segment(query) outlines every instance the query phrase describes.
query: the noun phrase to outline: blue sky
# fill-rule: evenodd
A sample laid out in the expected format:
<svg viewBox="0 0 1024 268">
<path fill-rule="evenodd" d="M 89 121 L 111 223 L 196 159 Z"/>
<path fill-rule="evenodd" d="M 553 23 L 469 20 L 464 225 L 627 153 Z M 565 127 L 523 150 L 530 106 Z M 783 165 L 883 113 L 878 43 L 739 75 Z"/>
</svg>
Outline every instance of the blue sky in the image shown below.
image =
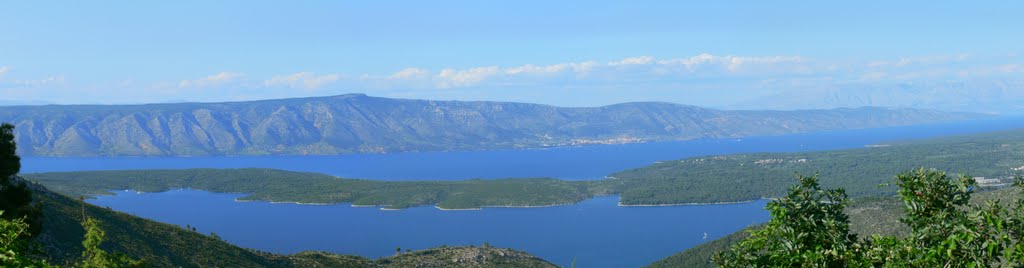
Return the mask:
<svg viewBox="0 0 1024 268">
<path fill-rule="evenodd" d="M 657 100 L 729 108 L 757 97 L 852 85 L 878 86 L 943 81 L 1017 81 L 1024 75 L 1021 56 L 1024 51 L 1024 1 L 965 1 L 939 4 L 934 1 L 707 1 L 369 1 L 179 1 L 154 3 L 146 1 L 60 2 L 17 1 L 0 5 L 0 100 L 17 102 L 80 103 L 129 103 L 183 101 L 214 101 L 328 95 L 359 92 L 377 96 L 440 99 L 524 101 L 576 106 L 600 105 L 628 101 Z"/>
</svg>

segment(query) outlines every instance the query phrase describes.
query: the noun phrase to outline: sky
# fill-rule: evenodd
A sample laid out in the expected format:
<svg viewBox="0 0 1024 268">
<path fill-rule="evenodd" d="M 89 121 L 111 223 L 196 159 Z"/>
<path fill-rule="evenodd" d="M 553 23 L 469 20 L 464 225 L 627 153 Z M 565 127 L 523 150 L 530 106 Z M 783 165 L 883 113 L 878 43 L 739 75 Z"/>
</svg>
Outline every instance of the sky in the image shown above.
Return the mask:
<svg viewBox="0 0 1024 268">
<path fill-rule="evenodd" d="M 1024 65 L 1024 1 L 517 1 L 62 1 L 8 1 L 0 6 L 0 103 L 113 104 L 193 101 L 212 102 L 362 93 L 381 97 L 532 102 L 564 106 L 592 106 L 634 101 L 665 101 L 713 107 L 750 108 L 795 105 L 771 100 L 829 92 L 821 98 L 860 99 L 858 88 L 950 88 L 949 84 L 1000 85 L 994 98 L 1021 96 Z M 875 93 L 870 101 L 837 101 L 835 106 L 883 103 Z M 935 89 L 951 98 L 965 95 L 962 89 Z"/>
</svg>

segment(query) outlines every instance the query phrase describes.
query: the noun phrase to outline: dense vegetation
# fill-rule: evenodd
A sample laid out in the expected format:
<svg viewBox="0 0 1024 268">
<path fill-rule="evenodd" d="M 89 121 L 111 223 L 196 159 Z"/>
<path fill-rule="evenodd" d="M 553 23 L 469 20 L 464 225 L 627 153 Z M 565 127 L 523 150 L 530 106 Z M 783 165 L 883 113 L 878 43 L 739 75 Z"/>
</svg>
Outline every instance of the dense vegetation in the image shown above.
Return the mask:
<svg viewBox="0 0 1024 268">
<path fill-rule="evenodd" d="M 773 217 L 763 228 L 752 231 L 750 236 L 714 258 L 717 263 L 725 267 L 801 266 L 806 267 L 878 267 L 988 267 L 1001 266 L 1018 267 L 1024 264 L 1024 196 L 1019 196 L 1013 204 L 1006 205 L 994 200 L 982 205 L 969 204 L 977 183 L 973 178 L 962 176 L 952 179 L 942 172 L 920 169 L 898 175 L 895 182 L 899 189 L 898 194 L 904 202 L 904 214 L 899 221 L 910 228 L 910 234 L 904 237 L 875 235 L 862 239 L 849 231 L 849 220 L 843 209 L 847 203 L 843 189 L 821 189 L 813 177 L 802 177 L 799 185 L 792 187 L 786 197 L 770 202 L 767 207 Z M 1014 185 L 1024 187 L 1024 179 L 1017 178 Z"/>
<path fill-rule="evenodd" d="M 441 208 L 452 209 L 478 208 L 482 206 L 524 206 L 574 203 L 591 196 L 583 184 L 551 179 L 517 179 L 449 181 L 382 181 L 343 179 L 322 174 L 263 169 L 190 169 L 184 170 L 97 171 L 31 174 L 26 176 L 59 192 L 74 196 L 97 194 L 108 194 L 110 190 L 129 189 L 154 192 L 180 188 L 189 188 L 220 192 L 235 192 L 250 193 L 242 200 L 264 200 L 286 202 L 317 203 L 348 203 L 396 208 L 435 204 Z"/>
<path fill-rule="evenodd" d="M 370 153 L 410 151 L 474 150 L 507 148 L 533 148 L 564 145 L 774 135 L 816 131 L 894 126 L 971 119 L 982 115 L 907 109 L 870 108 L 788 111 L 726 111 L 666 103 L 629 103 L 598 107 L 558 107 L 528 103 L 439 101 L 377 98 L 359 94 L 339 96 L 222 103 L 191 103 L 128 105 L 61 105 L 0 107 L 0 121 L 12 121 L 18 128 L 18 141 L 23 143 L 21 154 L 37 156 L 123 156 L 130 155 L 167 156 Z"/>
<path fill-rule="evenodd" d="M 915 142 L 896 143 L 857 149 L 794 153 L 759 153 L 690 158 L 676 161 L 669 161 L 610 175 L 618 179 L 612 181 L 624 204 L 660 204 L 740 201 L 784 196 L 787 191 L 786 187 L 795 173 L 808 174 L 817 174 L 823 186 L 833 188 L 844 188 L 850 197 L 891 196 L 897 191 L 894 187 L 878 188 L 879 184 L 888 182 L 892 174 L 923 166 L 993 178 L 1004 178 L 1004 183 L 1018 169 L 1024 165 L 1024 129 L 1002 132 L 941 138 Z"/>
<path fill-rule="evenodd" d="M 424 250 L 402 253 L 379 261 L 378 263 L 385 267 L 439 267 L 490 268 L 513 268 L 520 267 L 543 268 L 553 268 L 558 267 L 546 261 L 515 250 L 494 248 L 486 244 L 480 247 L 441 247 Z"/>
<path fill-rule="evenodd" d="M 942 191 L 922 191 L 922 196 L 918 197 L 916 193 L 924 186 L 933 189 L 945 189 L 948 196 L 954 193 L 970 193 L 969 204 L 961 199 L 962 205 L 957 205 L 956 212 L 947 214 L 957 214 L 956 220 L 942 225 L 953 226 L 960 226 L 955 233 L 962 232 L 969 235 L 977 235 L 984 232 L 973 231 L 973 226 L 986 226 L 980 223 L 978 216 L 987 215 L 990 220 L 1002 217 L 1001 224 L 1005 226 L 1020 224 L 1021 208 L 1019 201 L 1024 196 L 1018 188 L 985 188 L 969 187 L 963 191 L 957 186 L 962 180 L 965 185 L 970 185 L 969 178 L 951 180 L 938 172 L 923 170 L 919 170 L 914 173 L 904 173 L 896 179 L 918 185 L 901 187 L 902 198 L 861 198 L 850 203 L 845 212 L 849 219 L 848 224 L 850 231 L 846 234 L 861 238 L 851 241 L 859 250 L 865 250 L 866 241 L 880 241 L 904 243 L 914 243 L 912 236 L 925 237 L 919 225 L 916 234 L 913 227 L 905 224 L 911 216 L 904 211 L 912 211 L 913 204 L 920 204 L 921 199 L 926 193 L 937 194 Z M 729 250 L 752 233 L 762 232 L 761 238 L 768 236 L 776 238 L 775 242 L 782 241 L 793 241 L 777 238 L 786 236 L 776 230 L 771 232 L 763 231 L 764 225 L 759 225 L 689 249 L 652 264 L 651 267 L 716 267 L 711 257 L 717 253 Z M 924 265 L 921 259 L 908 259 L 898 260 L 893 257 L 887 265 L 911 267 L 938 267 L 933 265 Z M 781 219 L 798 214 L 795 210 L 787 210 L 785 216 L 776 218 L 776 224 L 787 223 L 795 231 L 801 220 L 790 218 L 788 222 Z M 743 266 L 785 266 L 779 263 L 760 264 L 747 263 Z M 929 248 L 928 244 L 918 241 L 913 247 L 922 249 Z M 845 262 L 845 266 L 865 266 L 865 263 L 855 263 Z M 791 199 L 784 198 L 776 202 L 793 204 Z M 1015 243 L 1019 246 L 1021 241 L 1000 241 L 996 241 L 1005 244 Z M 1011 232 L 1006 227 L 1000 231 L 986 230 L 991 234 L 995 232 Z M 858 262 L 865 261 L 865 256 L 854 256 Z M 992 242 L 993 250 L 999 248 L 999 243 Z M 941 183 L 940 179 L 948 183 L 941 187 L 934 186 Z M 912 195 L 911 202 L 906 202 L 907 195 Z M 1020 234 L 1006 233 L 1010 238 Z M 915 252 L 914 254 L 925 256 L 925 252 Z M 881 256 L 877 251 L 872 259 Z M 1003 264 L 1009 265 L 1006 260 L 999 260 Z M 976 236 L 967 239 L 983 239 Z M 935 205 L 917 207 L 940 207 Z M 1003 253 L 1015 254 L 1012 250 Z M 1002 216 L 991 217 L 997 213 Z M 762 249 L 768 246 L 760 245 Z M 837 204 L 827 202 L 823 204 Z M 952 265 L 958 267 L 963 265 Z"/>
</svg>

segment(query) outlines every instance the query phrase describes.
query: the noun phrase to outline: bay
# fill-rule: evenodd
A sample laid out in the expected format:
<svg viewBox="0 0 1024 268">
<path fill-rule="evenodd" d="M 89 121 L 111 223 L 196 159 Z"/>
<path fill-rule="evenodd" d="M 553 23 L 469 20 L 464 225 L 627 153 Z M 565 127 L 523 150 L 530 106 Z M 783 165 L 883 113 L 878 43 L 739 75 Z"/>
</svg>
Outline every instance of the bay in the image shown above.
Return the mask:
<svg viewBox="0 0 1024 268">
<path fill-rule="evenodd" d="M 92 204 L 171 224 L 195 226 L 199 232 L 216 234 L 227 241 L 243 247 L 288 254 L 306 250 L 318 250 L 376 258 L 394 254 L 397 248 L 418 250 L 444 245 L 481 245 L 485 242 L 496 247 L 509 247 L 525 251 L 567 268 L 575 258 L 577 267 L 640 267 L 686 248 L 729 234 L 749 225 L 766 221 L 765 200 L 736 204 L 647 207 L 622 207 L 617 205 L 618 196 L 607 196 L 590 199 L 573 205 L 533 208 L 485 208 L 481 210 L 445 211 L 430 207 L 419 207 L 394 211 L 362 207 L 352 207 L 348 204 L 322 205 L 277 204 L 266 202 L 235 202 L 240 195 L 184 189 L 157 193 L 137 193 L 133 191 L 117 191 L 114 195 L 88 200 Z"/>
</svg>

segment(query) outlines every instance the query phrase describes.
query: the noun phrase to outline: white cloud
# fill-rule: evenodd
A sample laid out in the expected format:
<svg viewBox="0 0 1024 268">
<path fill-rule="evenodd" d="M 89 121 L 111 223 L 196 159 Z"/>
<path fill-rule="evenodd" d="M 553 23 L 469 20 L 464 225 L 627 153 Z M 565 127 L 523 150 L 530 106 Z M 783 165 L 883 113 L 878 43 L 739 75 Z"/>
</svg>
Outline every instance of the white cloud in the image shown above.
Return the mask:
<svg viewBox="0 0 1024 268">
<path fill-rule="evenodd" d="M 239 78 L 243 76 L 243 75 L 239 73 L 227 72 L 221 72 L 216 74 L 205 77 L 199 79 L 191 80 L 183 80 L 178 83 L 178 86 L 183 88 L 194 87 L 206 87 L 223 85 L 234 81 Z"/>
<path fill-rule="evenodd" d="M 529 64 L 516 67 L 507 68 L 504 70 L 505 74 L 511 75 L 526 74 L 540 74 L 538 75 L 558 73 L 566 70 L 569 66 L 569 64 L 562 63 L 564 64 L 559 64 L 544 66 L 540 66 Z"/>
<path fill-rule="evenodd" d="M 463 86 L 471 86 L 476 85 L 488 78 L 500 74 L 502 70 L 496 66 L 491 66 L 489 67 L 478 67 L 465 70 L 445 69 L 440 72 L 437 76 L 439 80 L 438 87 L 445 88 Z"/>
<path fill-rule="evenodd" d="M 913 66 L 921 66 L 934 65 L 947 64 L 961 62 L 971 59 L 971 56 L 967 54 L 958 54 L 956 55 L 938 55 L 918 57 L 904 57 L 897 60 L 884 60 L 872 61 L 867 64 L 867 67 L 872 68 L 891 68 Z"/>
<path fill-rule="evenodd" d="M 897 84 L 907 82 L 1000 79 L 1020 79 L 1024 67 L 1019 58 L 1001 55 L 986 58 L 964 55 L 917 57 L 899 57 L 877 60 L 819 59 L 796 56 L 724 56 L 703 53 L 685 57 L 663 58 L 648 56 L 628 57 L 616 60 L 586 61 L 458 68 L 405 68 L 392 73 L 374 74 L 346 74 L 303 72 L 273 76 L 253 77 L 231 72 L 222 72 L 192 80 L 137 81 L 121 80 L 91 86 L 91 95 L 103 96 L 96 102 L 160 102 L 186 95 L 193 101 L 211 101 L 261 99 L 360 92 L 387 97 L 510 100 L 584 105 L 643 100 L 660 100 L 712 105 L 726 105 L 729 98 L 752 98 L 800 89 L 812 92 L 848 85 Z M 17 79 L 24 74 L 0 65 L 0 91 L 0 95 L 20 94 L 16 98 L 45 100 L 53 102 L 76 103 L 72 99 L 84 99 L 74 93 L 54 94 L 58 89 L 73 93 L 91 85 L 67 84 L 62 76 L 50 76 L 45 78 Z M 76 96 L 58 101 L 55 96 Z M 220 85 L 217 91 L 206 89 Z M 44 90 L 24 90 L 35 87 Z"/>
<path fill-rule="evenodd" d="M 801 57 L 791 56 L 744 57 L 736 56 L 716 56 L 705 53 L 688 58 L 660 59 L 649 56 L 631 57 L 605 63 L 600 63 L 593 61 L 560 63 L 548 65 L 539 65 L 529 64 L 511 67 L 492 66 L 463 69 L 444 69 L 434 75 L 434 85 L 439 88 L 479 86 L 494 83 L 501 85 L 516 85 L 543 84 L 550 79 L 574 79 L 578 80 L 595 79 L 602 81 L 621 81 L 627 77 L 634 80 L 663 80 L 673 75 L 679 78 L 726 76 L 758 76 L 794 74 L 803 74 L 816 70 L 829 71 L 827 67 L 813 66 Z M 410 68 L 398 72 L 388 77 L 389 79 L 404 78 L 413 76 L 422 77 L 426 70 Z"/>
<path fill-rule="evenodd" d="M 429 76 L 429 71 L 424 69 L 416 68 L 407 68 L 388 76 L 388 79 L 396 80 L 407 79 L 417 79 L 424 78 Z"/>
<path fill-rule="evenodd" d="M 319 89 L 337 81 L 342 77 L 338 74 L 315 75 L 317 74 L 310 72 L 300 72 L 295 74 L 275 76 L 263 82 L 266 87 L 278 87 L 282 86 L 292 88 L 311 90 Z"/>
<path fill-rule="evenodd" d="M 652 57 L 648 56 L 641 56 L 639 57 L 633 57 L 622 59 L 624 60 L 609 62 L 608 65 L 611 66 L 634 65 L 645 65 L 653 63 L 656 60 Z"/>
<path fill-rule="evenodd" d="M 766 56 L 758 57 L 736 56 L 717 56 L 707 53 L 703 53 L 698 55 L 687 58 L 683 58 L 662 60 L 658 60 L 657 64 L 663 66 L 682 66 L 687 72 L 710 71 L 717 70 L 727 72 L 738 72 L 750 69 L 757 71 L 788 72 L 795 72 L 813 67 L 812 66 L 800 65 L 808 63 L 802 58 L 797 56 Z M 765 67 L 770 67 L 768 71 Z"/>
</svg>

